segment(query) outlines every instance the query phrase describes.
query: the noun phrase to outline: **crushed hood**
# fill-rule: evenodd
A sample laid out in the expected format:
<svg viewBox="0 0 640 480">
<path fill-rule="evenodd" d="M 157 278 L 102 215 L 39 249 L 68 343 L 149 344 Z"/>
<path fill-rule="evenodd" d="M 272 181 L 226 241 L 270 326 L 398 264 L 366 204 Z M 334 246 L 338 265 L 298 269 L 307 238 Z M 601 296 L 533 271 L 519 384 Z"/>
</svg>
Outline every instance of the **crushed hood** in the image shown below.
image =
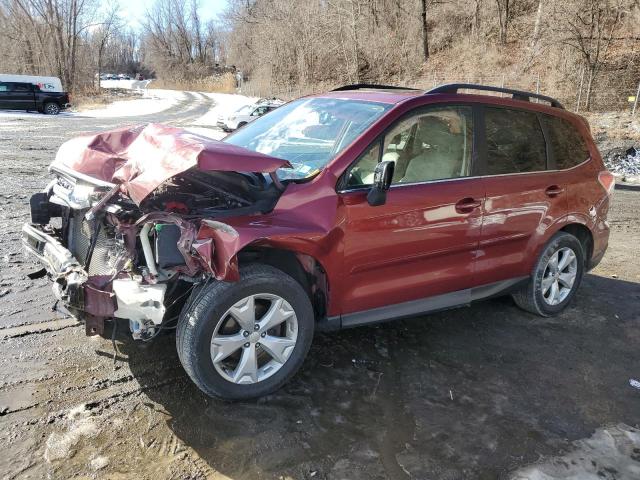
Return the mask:
<svg viewBox="0 0 640 480">
<path fill-rule="evenodd" d="M 132 200 L 138 204 L 155 189 L 172 177 L 194 167 L 204 171 L 230 171 L 270 173 L 280 168 L 292 167 L 288 161 L 266 155 L 192 133 L 182 129 L 159 124 L 148 124 L 113 130 L 97 134 L 85 135 L 69 140 L 61 146 L 51 167 L 62 167 L 103 181 L 120 184 Z"/>
</svg>

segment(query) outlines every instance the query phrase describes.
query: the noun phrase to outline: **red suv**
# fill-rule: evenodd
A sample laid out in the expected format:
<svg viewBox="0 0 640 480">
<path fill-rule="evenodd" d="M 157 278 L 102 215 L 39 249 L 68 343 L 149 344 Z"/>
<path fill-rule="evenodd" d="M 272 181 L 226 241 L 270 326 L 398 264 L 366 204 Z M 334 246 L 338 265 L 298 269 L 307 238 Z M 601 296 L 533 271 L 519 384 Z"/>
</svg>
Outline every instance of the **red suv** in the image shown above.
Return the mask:
<svg viewBox="0 0 640 480">
<path fill-rule="evenodd" d="M 354 85 L 292 101 L 218 142 L 179 129 L 153 124 L 76 138 L 63 144 L 50 168 L 55 177 L 46 189 L 31 198 L 32 222 L 22 228 L 25 247 L 40 258 L 53 281 L 55 294 L 70 313 L 85 321 L 88 334 L 102 334 L 105 320 L 128 319 L 134 339 L 148 340 L 177 325 L 176 343 L 180 359 L 189 376 L 206 394 L 229 399 L 251 398 L 275 391 L 297 372 L 309 350 L 314 331 L 356 326 L 467 305 L 476 300 L 508 294 L 525 310 L 543 316 L 558 314 L 571 302 L 584 273 L 601 261 L 607 246 L 609 229 L 606 218 L 615 179 L 606 170 L 584 119 L 565 110 L 556 100 L 531 93 L 474 85 L 444 85 L 428 92 L 370 85 Z M 462 90 L 491 90 L 509 98 L 458 93 Z"/>
</svg>

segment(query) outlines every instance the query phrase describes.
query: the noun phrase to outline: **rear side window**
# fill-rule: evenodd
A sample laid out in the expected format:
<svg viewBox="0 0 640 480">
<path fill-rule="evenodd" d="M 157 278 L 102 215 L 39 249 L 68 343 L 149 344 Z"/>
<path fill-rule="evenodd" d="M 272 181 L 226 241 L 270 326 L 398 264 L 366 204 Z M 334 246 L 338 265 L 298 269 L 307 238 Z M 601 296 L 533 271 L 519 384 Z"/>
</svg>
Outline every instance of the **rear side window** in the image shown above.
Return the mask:
<svg viewBox="0 0 640 480">
<path fill-rule="evenodd" d="M 22 92 L 28 92 L 32 91 L 31 84 L 15 83 L 13 85 L 13 91 Z"/>
<path fill-rule="evenodd" d="M 8 84 L 0 82 L 0 92 L 7 92 L 8 90 Z"/>
<path fill-rule="evenodd" d="M 531 112 L 497 108 L 485 108 L 486 141 L 487 145 L 487 174 L 492 175 L 533 172 L 546 170 L 546 146 L 544 136 L 536 114 Z"/>
<path fill-rule="evenodd" d="M 542 118 L 550 138 L 550 143 L 553 150 L 557 169 L 568 169 L 580 164 L 589 158 L 590 154 L 584 139 L 577 129 L 569 122 L 561 118 L 548 115 L 544 115 Z"/>
</svg>

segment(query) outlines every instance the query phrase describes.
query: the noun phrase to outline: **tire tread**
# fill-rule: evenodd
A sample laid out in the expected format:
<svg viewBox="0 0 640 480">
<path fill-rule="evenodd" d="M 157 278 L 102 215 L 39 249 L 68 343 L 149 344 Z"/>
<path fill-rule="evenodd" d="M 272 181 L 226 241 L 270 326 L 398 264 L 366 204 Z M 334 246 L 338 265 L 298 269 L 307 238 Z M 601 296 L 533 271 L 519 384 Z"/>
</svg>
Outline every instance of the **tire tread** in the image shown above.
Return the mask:
<svg viewBox="0 0 640 480">
<path fill-rule="evenodd" d="M 198 365 L 198 355 L 197 348 L 199 337 L 208 319 L 206 313 L 220 304 L 229 296 L 237 285 L 249 282 L 263 282 L 267 284 L 277 283 L 295 291 L 297 295 L 303 294 L 307 301 L 306 312 L 296 312 L 299 322 L 298 329 L 304 328 L 301 322 L 303 316 L 311 316 L 311 327 L 313 331 L 313 310 L 307 295 L 298 282 L 288 275 L 280 270 L 268 265 L 254 263 L 240 269 L 241 281 L 232 283 L 215 280 L 194 289 L 180 316 L 176 331 L 176 345 L 179 358 L 186 372 L 195 384 L 204 392 L 210 396 L 233 400 L 253 398 L 259 395 L 245 393 L 241 394 L 230 394 L 214 388 L 206 382 Z M 263 395 L 280 388 L 296 373 L 297 368 L 290 372 L 269 388 L 269 392 L 259 394 Z M 304 358 L 309 350 L 311 339 L 309 339 L 302 352 Z"/>
<path fill-rule="evenodd" d="M 560 312 L 569 302 L 574 295 L 581 281 L 582 275 L 584 271 L 584 254 L 582 245 L 579 240 L 573 235 L 564 231 L 560 231 L 553 235 L 543 248 L 532 270 L 529 281 L 524 287 L 512 293 L 512 297 L 517 306 L 524 310 L 542 317 L 550 317 Z M 575 289 L 570 294 L 565 304 L 559 311 L 553 311 L 541 304 L 538 298 L 536 290 L 536 277 L 537 273 L 541 267 L 541 264 L 549 247 L 555 244 L 558 245 L 565 242 L 571 242 L 576 249 L 579 261 L 583 264 L 578 266 L 578 276 L 575 283 Z"/>
</svg>

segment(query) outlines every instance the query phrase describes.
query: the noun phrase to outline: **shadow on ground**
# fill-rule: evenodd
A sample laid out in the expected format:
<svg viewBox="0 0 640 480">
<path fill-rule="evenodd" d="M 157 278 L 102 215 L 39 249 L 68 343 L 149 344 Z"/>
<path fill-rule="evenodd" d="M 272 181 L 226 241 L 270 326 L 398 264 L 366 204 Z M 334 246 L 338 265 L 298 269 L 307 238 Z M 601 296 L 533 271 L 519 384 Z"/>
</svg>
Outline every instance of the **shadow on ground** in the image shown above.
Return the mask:
<svg viewBox="0 0 640 480">
<path fill-rule="evenodd" d="M 169 427 L 184 443 L 195 450 L 209 466 L 231 478 L 266 478 L 287 474 L 297 478 L 465 478 L 494 479 L 546 455 L 555 455 L 568 449 L 571 441 L 589 436 L 599 426 L 623 422 L 635 426 L 640 418 L 640 393 L 629 386 L 629 379 L 640 376 L 639 319 L 640 284 L 588 275 L 574 303 L 558 318 L 544 319 L 522 312 L 507 297 L 429 316 L 316 336 L 310 355 L 298 375 L 278 393 L 252 402 L 227 403 L 207 398 L 184 376 L 166 387 L 149 389 L 146 394 L 170 414 Z M 148 371 L 149 361 L 174 369 L 178 364 L 173 335 L 167 335 L 142 349 L 121 333 L 121 351 L 128 355 L 132 373 Z M 144 387 L 146 376 L 137 378 Z"/>
</svg>

